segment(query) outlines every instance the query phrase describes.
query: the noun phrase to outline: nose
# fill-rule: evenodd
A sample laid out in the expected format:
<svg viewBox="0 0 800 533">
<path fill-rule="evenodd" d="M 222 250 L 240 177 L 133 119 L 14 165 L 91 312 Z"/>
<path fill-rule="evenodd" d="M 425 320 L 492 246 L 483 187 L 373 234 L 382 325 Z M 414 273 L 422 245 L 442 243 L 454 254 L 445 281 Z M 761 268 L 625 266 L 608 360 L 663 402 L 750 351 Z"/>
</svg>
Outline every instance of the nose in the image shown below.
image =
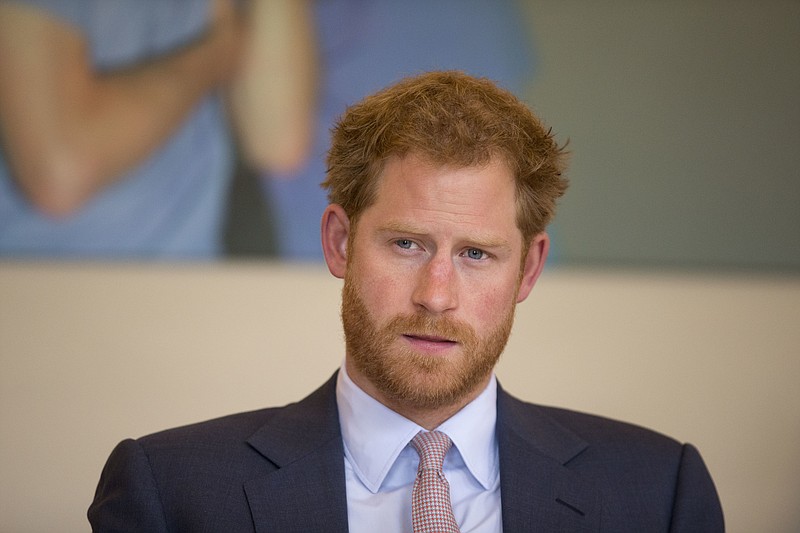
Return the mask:
<svg viewBox="0 0 800 533">
<path fill-rule="evenodd" d="M 436 256 L 426 263 L 418 273 L 415 288 L 412 295 L 413 304 L 422 307 L 433 314 L 441 314 L 458 306 L 457 283 L 457 273 L 451 258 Z"/>
</svg>

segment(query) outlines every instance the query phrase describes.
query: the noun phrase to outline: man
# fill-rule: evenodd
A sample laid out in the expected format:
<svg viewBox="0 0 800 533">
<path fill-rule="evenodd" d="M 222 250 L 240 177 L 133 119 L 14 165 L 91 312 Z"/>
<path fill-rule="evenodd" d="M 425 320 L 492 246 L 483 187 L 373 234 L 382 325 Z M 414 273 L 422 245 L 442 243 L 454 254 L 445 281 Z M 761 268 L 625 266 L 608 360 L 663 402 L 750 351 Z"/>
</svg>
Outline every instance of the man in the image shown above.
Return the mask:
<svg viewBox="0 0 800 533">
<path fill-rule="evenodd" d="M 326 192 L 319 188 L 320 179 L 326 172 L 325 154 L 329 146 L 331 124 L 354 102 L 381 88 L 396 82 L 408 73 L 435 70 L 459 70 L 491 79 L 519 95 L 535 74 L 535 52 L 523 3 L 518 0 L 369 0 L 329 0 L 313 2 L 318 49 L 320 54 L 317 101 L 311 149 L 302 163 L 289 172 L 263 171 L 261 183 L 280 231 L 276 233 L 280 257 L 295 260 L 323 260 L 319 241 L 319 215 L 327 205 Z"/>
<path fill-rule="evenodd" d="M 120 443 L 106 465 L 88 516 L 96 530 L 187 531 L 543 531 L 723 531 L 722 511 L 711 479 L 696 449 L 644 429 L 584 414 L 523 403 L 499 388 L 492 371 L 509 337 L 516 304 L 527 298 L 542 270 L 550 246 L 545 229 L 567 184 L 562 176 L 564 154 L 546 128 L 519 101 L 490 82 L 447 71 L 407 79 L 350 107 L 334 130 L 326 182 L 331 202 L 322 217 L 322 247 L 331 274 L 344 279 L 342 316 L 346 339 L 345 365 L 327 384 L 299 403 L 225 418 Z"/>
</svg>

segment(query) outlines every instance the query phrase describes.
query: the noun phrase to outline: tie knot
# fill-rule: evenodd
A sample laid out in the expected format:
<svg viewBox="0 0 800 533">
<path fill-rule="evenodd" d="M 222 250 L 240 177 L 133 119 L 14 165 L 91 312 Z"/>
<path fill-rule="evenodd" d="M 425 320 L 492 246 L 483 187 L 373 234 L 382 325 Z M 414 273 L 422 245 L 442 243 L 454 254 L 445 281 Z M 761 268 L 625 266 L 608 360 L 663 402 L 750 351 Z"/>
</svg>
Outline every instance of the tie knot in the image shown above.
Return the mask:
<svg viewBox="0 0 800 533">
<path fill-rule="evenodd" d="M 428 432 L 420 431 L 411 441 L 412 447 L 416 450 L 420 457 L 420 470 L 432 470 L 441 471 L 443 466 L 444 457 L 452 445 L 451 439 L 444 433 L 437 431 Z"/>
</svg>

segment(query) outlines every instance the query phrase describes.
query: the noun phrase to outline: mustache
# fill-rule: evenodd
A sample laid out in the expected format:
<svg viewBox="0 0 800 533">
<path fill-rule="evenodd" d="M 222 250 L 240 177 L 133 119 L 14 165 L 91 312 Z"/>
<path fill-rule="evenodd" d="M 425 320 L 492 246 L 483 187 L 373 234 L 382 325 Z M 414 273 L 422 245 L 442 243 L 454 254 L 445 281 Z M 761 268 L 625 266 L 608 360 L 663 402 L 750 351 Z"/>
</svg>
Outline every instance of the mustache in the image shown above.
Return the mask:
<svg viewBox="0 0 800 533">
<path fill-rule="evenodd" d="M 466 323 L 447 317 L 438 316 L 422 313 L 399 315 L 392 318 L 383 329 L 392 335 L 409 335 L 423 337 L 432 337 L 445 339 L 463 344 L 475 343 L 477 336 L 473 328 Z"/>
</svg>

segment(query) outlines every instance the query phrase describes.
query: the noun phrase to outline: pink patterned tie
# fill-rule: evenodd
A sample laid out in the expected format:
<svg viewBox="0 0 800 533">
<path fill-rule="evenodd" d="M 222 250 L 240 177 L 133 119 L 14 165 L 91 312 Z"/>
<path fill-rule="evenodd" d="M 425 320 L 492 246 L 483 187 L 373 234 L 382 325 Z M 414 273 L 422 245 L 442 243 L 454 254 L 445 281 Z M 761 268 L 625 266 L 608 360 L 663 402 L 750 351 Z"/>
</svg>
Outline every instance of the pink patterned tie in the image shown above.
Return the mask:
<svg viewBox="0 0 800 533">
<path fill-rule="evenodd" d="M 451 503 L 449 485 L 443 473 L 443 462 L 445 456 L 452 445 L 452 441 L 446 434 L 437 431 L 429 432 L 420 431 L 410 443 L 420 455 L 420 461 L 417 475 L 414 485 L 412 495 L 412 520 L 414 533 L 459 533 L 459 528 L 454 517 Z"/>
</svg>

